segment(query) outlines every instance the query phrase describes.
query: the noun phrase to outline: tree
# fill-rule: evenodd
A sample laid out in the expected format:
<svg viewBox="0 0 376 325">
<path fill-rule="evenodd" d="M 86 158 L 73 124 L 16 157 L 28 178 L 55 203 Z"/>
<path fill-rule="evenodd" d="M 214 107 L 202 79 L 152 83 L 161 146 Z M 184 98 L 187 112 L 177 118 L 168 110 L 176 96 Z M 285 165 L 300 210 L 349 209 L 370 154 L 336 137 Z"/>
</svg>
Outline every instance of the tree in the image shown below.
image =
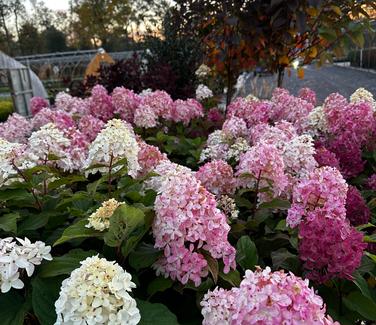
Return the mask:
<svg viewBox="0 0 376 325">
<path fill-rule="evenodd" d="M 278 86 L 282 84 L 284 70 L 291 65 L 295 59 L 300 58 L 305 65 L 318 58 L 321 63 L 331 59 L 332 54 L 341 55 L 344 49 L 352 42 L 362 47 L 363 41 L 363 30 L 369 28 L 368 14 L 364 9 L 364 5 L 376 6 L 373 0 L 250 0 L 246 1 L 236 0 L 177 0 L 177 7 L 184 23 L 184 29 L 199 35 L 206 46 L 207 60 L 222 75 L 227 79 L 228 90 L 227 103 L 231 98 L 235 78 L 242 70 L 261 65 L 270 71 L 278 73 Z"/>
<path fill-rule="evenodd" d="M 58 30 L 53 26 L 49 26 L 51 27 L 46 28 L 46 30 L 42 32 L 41 36 L 44 41 L 44 46 L 46 51 L 49 52 L 61 52 L 67 50 L 66 38 L 64 33 Z"/>
<path fill-rule="evenodd" d="M 110 34 L 112 34 L 116 29 L 116 33 L 126 33 L 125 27 L 129 17 L 131 10 L 128 0 L 74 0 L 72 6 L 72 12 L 76 15 L 76 19 L 73 25 L 75 31 L 78 35 L 83 34 L 88 36 L 96 47 L 103 46 L 105 47 L 108 42 Z"/>
<path fill-rule="evenodd" d="M 8 24 L 8 20 L 11 14 L 11 6 L 9 0 L 0 0 L 0 25 L 4 32 L 7 46 L 7 52 L 11 55 L 13 54 L 12 43 L 12 35 L 9 29 Z"/>
<path fill-rule="evenodd" d="M 18 41 L 20 46 L 23 50 L 25 54 L 37 54 L 42 52 L 43 50 L 43 44 L 40 33 L 39 32 L 32 22 L 28 22 L 26 21 L 21 25 L 19 35 L 19 39 Z"/>
</svg>

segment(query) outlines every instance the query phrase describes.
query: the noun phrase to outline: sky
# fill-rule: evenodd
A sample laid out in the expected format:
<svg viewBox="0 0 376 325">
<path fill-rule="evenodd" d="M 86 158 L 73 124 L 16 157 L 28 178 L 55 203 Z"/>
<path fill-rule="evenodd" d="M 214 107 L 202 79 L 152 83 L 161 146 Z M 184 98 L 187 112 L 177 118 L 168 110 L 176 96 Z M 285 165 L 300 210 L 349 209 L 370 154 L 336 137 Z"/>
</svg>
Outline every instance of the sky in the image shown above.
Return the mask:
<svg viewBox="0 0 376 325">
<path fill-rule="evenodd" d="M 69 0 L 45 0 L 43 1 L 48 8 L 55 10 L 65 10 L 69 9 Z"/>
</svg>

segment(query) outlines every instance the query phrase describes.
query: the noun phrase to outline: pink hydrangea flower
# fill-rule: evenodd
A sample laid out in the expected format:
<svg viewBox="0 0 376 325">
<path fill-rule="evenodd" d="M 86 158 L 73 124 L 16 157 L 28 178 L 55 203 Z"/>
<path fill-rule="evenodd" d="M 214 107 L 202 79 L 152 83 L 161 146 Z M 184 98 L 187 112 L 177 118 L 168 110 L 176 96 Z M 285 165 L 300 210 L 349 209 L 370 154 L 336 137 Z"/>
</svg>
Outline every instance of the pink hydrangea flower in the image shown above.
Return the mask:
<svg viewBox="0 0 376 325">
<path fill-rule="evenodd" d="M 194 99 L 181 100 L 179 99 L 174 102 L 172 109 L 171 116 L 171 117 L 174 122 L 183 122 L 184 124 L 188 124 L 191 120 L 203 116 L 203 107 L 201 103 Z"/>
<path fill-rule="evenodd" d="M 298 97 L 310 103 L 314 106 L 316 105 L 316 94 L 314 91 L 307 87 L 303 88 L 301 88 L 298 93 Z"/>
<path fill-rule="evenodd" d="M 263 270 L 259 268 L 254 272 L 247 270 L 239 288 L 234 288 L 227 290 L 220 288 L 208 292 L 201 302 L 203 319 L 203 325 L 214 325 L 227 324 L 231 325 L 260 324 L 335 324 L 339 325 L 339 323 L 333 321 L 330 317 L 325 315 L 326 311 L 322 298 L 315 293 L 314 289 L 309 287 L 309 282 L 296 276 L 291 272 L 287 274 L 282 271 L 271 272 L 271 268 L 267 267 Z"/>
<path fill-rule="evenodd" d="M 272 102 L 271 109 L 271 119 L 274 121 L 280 121 L 285 120 L 294 124 L 300 133 L 304 129 L 304 125 L 306 125 L 309 113 L 313 110 L 314 106 L 309 102 L 303 99 L 294 96 L 290 94 L 286 89 L 277 88 L 273 91 L 271 102 Z"/>
<path fill-rule="evenodd" d="M 142 104 L 135 110 L 134 115 L 134 123 L 137 127 L 148 128 L 152 128 L 157 126 L 158 122 L 158 117 L 152 107 L 148 106 L 149 105 Z"/>
<path fill-rule="evenodd" d="M 295 227 L 301 222 L 303 218 L 310 220 L 315 217 L 318 212 L 324 213 L 336 220 L 340 220 L 345 219 L 346 213 L 345 205 L 348 186 L 341 174 L 337 169 L 329 167 L 321 167 L 312 171 L 306 179 L 302 179 L 299 183 L 294 186 L 293 193 L 293 200 L 290 209 L 288 210 L 287 223 L 290 227 Z"/>
<path fill-rule="evenodd" d="M 216 195 L 227 194 L 231 194 L 235 191 L 236 183 L 232 167 L 223 160 L 213 160 L 200 167 L 195 176 L 207 190 Z"/>
<path fill-rule="evenodd" d="M 326 166 L 334 167 L 335 168 L 340 169 L 340 164 L 338 159 L 335 154 L 323 146 L 320 146 L 320 147 L 316 149 L 316 152 L 314 156 L 317 162 L 319 167 Z"/>
<path fill-rule="evenodd" d="M 142 104 L 151 107 L 157 117 L 161 117 L 168 120 L 173 119 L 171 115 L 173 110 L 174 103 L 171 97 L 167 92 L 159 90 L 155 91 L 146 93 L 146 95 L 142 96 Z"/>
<path fill-rule="evenodd" d="M 13 113 L 13 114 L 9 116 L 6 122 L 0 124 L 0 138 L 1 138 L 10 142 L 26 143 L 27 139 L 30 135 L 32 130 L 32 125 L 30 120 L 21 115 L 17 113 Z"/>
<path fill-rule="evenodd" d="M 223 114 L 218 108 L 214 107 L 209 110 L 207 116 L 209 121 L 213 123 L 219 123 L 223 121 L 224 120 L 224 116 Z"/>
<path fill-rule="evenodd" d="M 321 283 L 333 278 L 339 278 L 352 279 L 352 274 L 360 265 L 364 249 L 368 246 L 363 241 L 363 235 L 350 225 L 347 219 L 336 219 L 331 216 L 324 213 L 318 212 L 315 217 L 304 221 L 299 225 L 299 256 L 303 263 L 307 278 L 319 283 Z"/>
<path fill-rule="evenodd" d="M 91 96 L 88 100 L 90 114 L 106 122 L 111 119 L 114 115 L 114 108 L 112 104 L 112 99 L 105 88 L 101 85 L 95 85 L 92 90 Z"/>
<path fill-rule="evenodd" d="M 294 138 L 298 136 L 297 131 L 291 122 L 282 121 L 277 123 L 273 126 L 265 123 L 261 123 L 252 128 L 250 132 L 250 141 L 255 144 L 259 142 L 269 143 L 274 145 L 278 148 L 282 148 L 286 142 L 288 142 Z"/>
<path fill-rule="evenodd" d="M 366 184 L 370 190 L 376 191 L 376 174 L 372 174 L 367 180 Z"/>
<path fill-rule="evenodd" d="M 87 114 L 90 114 L 90 99 L 83 99 L 76 97 L 74 97 L 64 92 L 61 92 L 57 94 L 55 101 L 55 107 L 54 109 L 58 111 L 61 110 L 69 113 L 73 115 L 83 116 Z"/>
<path fill-rule="evenodd" d="M 230 268 L 235 268 L 235 250 L 229 243 L 227 238 L 230 228 L 226 220 L 226 216 L 218 209 L 214 195 L 208 192 L 191 173 L 184 173 L 185 168 L 174 170 L 176 165 L 170 164 L 171 171 L 164 167 L 160 170 L 156 169 L 156 173 L 164 171 L 167 175 L 159 188 L 159 193 L 155 201 L 155 219 L 152 227 L 155 240 L 155 247 L 164 250 L 164 256 L 159 259 L 154 266 L 159 274 L 176 279 L 185 285 L 190 279 L 197 287 L 201 282 L 201 278 L 207 275 L 207 263 L 203 256 L 197 249 L 204 249 L 214 258 L 223 260 L 225 273 L 229 272 Z"/>
<path fill-rule="evenodd" d="M 62 110 L 52 110 L 49 108 L 43 108 L 33 117 L 31 121 L 33 128 L 38 129 L 44 125 L 49 123 L 53 123 L 62 131 L 71 128 L 75 128 L 75 122 L 72 117 L 69 113 Z"/>
<path fill-rule="evenodd" d="M 80 119 L 78 124 L 78 128 L 85 136 L 88 140 L 88 141 L 92 142 L 96 137 L 98 133 L 102 130 L 105 124 L 103 121 L 91 115 L 85 115 Z"/>
<path fill-rule="evenodd" d="M 32 97 L 30 101 L 30 109 L 33 116 L 39 112 L 42 108 L 49 107 L 49 102 L 45 98 L 39 97 Z"/>
<path fill-rule="evenodd" d="M 150 172 L 163 160 L 167 160 L 167 156 L 164 152 L 163 155 L 158 148 L 154 146 L 148 144 L 143 141 L 138 142 L 140 149 L 138 153 L 138 160 L 140 167 L 139 173 L 138 176 L 140 177 L 144 176 Z"/>
<path fill-rule="evenodd" d="M 226 119 L 222 127 L 222 131 L 228 136 L 232 138 L 245 137 L 247 137 L 248 131 L 247 125 L 245 121 L 241 118 L 234 116 L 227 119 Z"/>
<path fill-rule="evenodd" d="M 239 185 L 248 188 L 253 188 L 257 190 L 268 188 L 271 189 L 267 192 L 262 192 L 258 193 L 260 201 L 267 201 L 274 197 L 280 196 L 288 184 L 288 179 L 284 172 L 285 166 L 279 150 L 274 145 L 263 143 L 258 143 L 245 153 L 240 156 L 240 161 L 237 167 L 236 177 L 237 175 Z"/>
<path fill-rule="evenodd" d="M 353 186 L 349 186 L 347 194 L 346 205 L 346 218 L 350 221 L 351 225 L 356 226 L 368 223 L 369 222 L 371 213 L 366 203 L 361 194 L 357 188 Z"/>
<path fill-rule="evenodd" d="M 227 107 L 227 118 L 234 117 L 242 118 L 246 122 L 248 127 L 251 127 L 257 124 L 262 123 L 267 123 L 269 118 L 270 106 L 269 102 L 265 101 L 260 101 L 248 100 L 244 98 L 238 97 Z"/>
<path fill-rule="evenodd" d="M 120 115 L 120 117 L 130 123 L 132 123 L 135 110 L 140 105 L 141 101 L 141 97 L 133 92 L 132 90 L 127 89 L 123 87 L 116 87 L 112 93 L 112 103 L 114 107 L 114 113 Z"/>
</svg>

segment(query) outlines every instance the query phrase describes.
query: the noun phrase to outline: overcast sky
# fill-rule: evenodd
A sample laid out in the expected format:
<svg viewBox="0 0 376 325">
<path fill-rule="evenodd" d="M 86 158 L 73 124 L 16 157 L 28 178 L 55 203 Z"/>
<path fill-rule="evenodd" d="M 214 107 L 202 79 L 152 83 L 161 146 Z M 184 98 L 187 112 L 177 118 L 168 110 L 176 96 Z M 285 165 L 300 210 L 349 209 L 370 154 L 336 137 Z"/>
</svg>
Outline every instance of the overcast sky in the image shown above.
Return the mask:
<svg viewBox="0 0 376 325">
<path fill-rule="evenodd" d="M 45 0 L 42 2 L 44 2 L 46 6 L 54 10 L 64 10 L 69 9 L 69 0 Z"/>
</svg>

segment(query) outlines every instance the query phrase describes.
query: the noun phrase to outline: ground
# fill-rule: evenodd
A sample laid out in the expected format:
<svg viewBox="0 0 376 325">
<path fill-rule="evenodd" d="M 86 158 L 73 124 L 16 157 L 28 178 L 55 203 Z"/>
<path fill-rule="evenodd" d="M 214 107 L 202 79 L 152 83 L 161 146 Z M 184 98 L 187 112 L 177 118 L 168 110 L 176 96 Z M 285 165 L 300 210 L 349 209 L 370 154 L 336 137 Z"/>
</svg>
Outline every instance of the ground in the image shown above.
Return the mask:
<svg viewBox="0 0 376 325">
<path fill-rule="evenodd" d="M 348 98 L 358 87 L 363 87 L 372 92 L 376 98 L 376 73 L 367 72 L 345 67 L 331 65 L 318 68 L 314 65 L 304 66 L 305 72 L 304 79 L 299 79 L 295 70 L 291 70 L 291 77 L 286 73 L 284 80 L 283 87 L 286 88 L 296 95 L 301 87 L 309 87 L 317 93 L 318 104 L 320 103 L 331 93 L 338 92 Z M 245 74 L 244 82 L 244 86 L 237 91 L 236 95 L 245 96 L 252 93 L 260 98 L 270 98 L 271 92 L 276 85 L 276 76 L 264 76 L 255 81 L 253 73 Z M 254 87 L 256 87 L 257 91 L 253 91 Z"/>
<path fill-rule="evenodd" d="M 319 103 L 321 102 L 331 93 L 338 92 L 348 98 L 358 87 L 363 87 L 370 91 L 376 98 L 376 73 L 367 72 L 339 66 L 326 66 L 321 68 L 317 68 L 313 65 L 309 66 L 305 67 L 305 75 L 303 80 L 297 78 L 295 71 L 292 72 L 291 77 L 286 76 L 284 82 L 284 87 L 290 90 L 293 94 L 297 94 L 298 90 L 303 87 L 308 87 L 316 91 Z"/>
</svg>

